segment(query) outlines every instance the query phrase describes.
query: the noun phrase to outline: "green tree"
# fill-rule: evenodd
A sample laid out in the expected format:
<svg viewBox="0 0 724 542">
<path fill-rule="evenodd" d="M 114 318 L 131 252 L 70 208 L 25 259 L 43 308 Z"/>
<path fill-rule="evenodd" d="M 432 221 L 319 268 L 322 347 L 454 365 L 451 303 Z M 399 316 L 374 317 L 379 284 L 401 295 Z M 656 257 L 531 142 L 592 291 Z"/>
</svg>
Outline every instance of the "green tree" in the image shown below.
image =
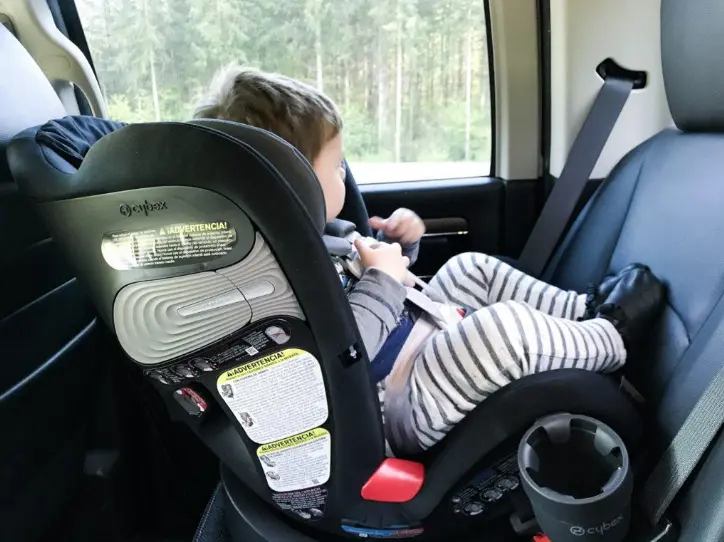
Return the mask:
<svg viewBox="0 0 724 542">
<path fill-rule="evenodd" d="M 489 75 L 484 4 L 483 0 L 306 0 L 298 2 L 271 0 L 76 0 L 111 116 L 131 122 L 187 119 L 197 98 L 218 68 L 233 62 L 282 73 L 320 87 L 336 101 L 345 119 L 346 155 L 351 161 L 448 161 L 489 159 L 491 149 Z"/>
</svg>

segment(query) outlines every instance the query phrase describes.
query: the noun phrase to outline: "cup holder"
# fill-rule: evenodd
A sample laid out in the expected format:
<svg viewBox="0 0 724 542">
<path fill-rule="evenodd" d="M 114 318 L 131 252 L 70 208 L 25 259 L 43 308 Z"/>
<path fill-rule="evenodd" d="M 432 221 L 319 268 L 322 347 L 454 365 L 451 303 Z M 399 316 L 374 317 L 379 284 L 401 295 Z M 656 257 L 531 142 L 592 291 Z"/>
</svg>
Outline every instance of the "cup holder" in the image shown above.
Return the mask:
<svg viewBox="0 0 724 542">
<path fill-rule="evenodd" d="M 627 450 L 621 438 L 610 427 L 590 417 L 567 414 L 556 414 L 540 420 L 530 428 L 521 441 L 518 452 L 518 460 L 523 488 L 528 496 L 541 529 L 555 542 L 595 540 L 603 542 L 623 541 L 627 533 L 630 520 L 630 504 L 633 485 Z"/>
</svg>

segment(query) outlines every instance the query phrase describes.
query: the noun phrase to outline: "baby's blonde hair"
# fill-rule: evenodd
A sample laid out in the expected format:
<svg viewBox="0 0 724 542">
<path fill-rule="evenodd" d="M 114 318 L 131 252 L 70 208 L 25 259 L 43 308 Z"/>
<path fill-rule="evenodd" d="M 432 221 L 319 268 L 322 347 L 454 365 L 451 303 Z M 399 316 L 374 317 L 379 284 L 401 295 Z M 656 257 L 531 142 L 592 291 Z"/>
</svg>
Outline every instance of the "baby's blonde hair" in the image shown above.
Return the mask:
<svg viewBox="0 0 724 542">
<path fill-rule="evenodd" d="M 239 122 L 267 130 L 279 136 L 295 147 L 311 162 L 316 159 L 324 145 L 342 131 L 342 121 L 336 105 L 325 94 L 311 86 L 291 78 L 237 65 L 231 65 L 219 71 L 214 77 L 205 96 L 196 108 L 193 117 L 217 119 Z"/>
</svg>

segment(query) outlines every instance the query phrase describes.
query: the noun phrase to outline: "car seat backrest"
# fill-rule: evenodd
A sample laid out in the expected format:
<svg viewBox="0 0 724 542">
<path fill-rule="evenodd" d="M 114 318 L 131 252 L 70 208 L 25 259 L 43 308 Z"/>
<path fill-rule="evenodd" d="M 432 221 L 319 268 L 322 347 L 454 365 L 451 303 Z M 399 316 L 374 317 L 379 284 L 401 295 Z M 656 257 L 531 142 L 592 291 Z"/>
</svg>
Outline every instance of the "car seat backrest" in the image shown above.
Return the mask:
<svg viewBox="0 0 724 542">
<path fill-rule="evenodd" d="M 559 286 L 581 290 L 589 283 L 598 283 L 605 273 L 618 270 L 632 261 L 644 262 L 667 283 L 669 303 L 659 327 L 643 351 L 635 352 L 627 364 L 626 373 L 646 398 L 651 420 L 652 434 L 659 437 L 656 447 L 659 451 L 670 441 L 724 360 L 724 317 L 722 303 L 724 288 L 724 104 L 724 41 L 721 30 L 724 26 L 724 4 L 717 0 L 661 1 L 661 45 L 666 94 L 676 127 L 664 131 L 637 147 L 617 165 L 583 211 L 543 276 Z M 683 539 L 722 539 L 724 531 L 713 537 L 690 536 Z"/>
</svg>

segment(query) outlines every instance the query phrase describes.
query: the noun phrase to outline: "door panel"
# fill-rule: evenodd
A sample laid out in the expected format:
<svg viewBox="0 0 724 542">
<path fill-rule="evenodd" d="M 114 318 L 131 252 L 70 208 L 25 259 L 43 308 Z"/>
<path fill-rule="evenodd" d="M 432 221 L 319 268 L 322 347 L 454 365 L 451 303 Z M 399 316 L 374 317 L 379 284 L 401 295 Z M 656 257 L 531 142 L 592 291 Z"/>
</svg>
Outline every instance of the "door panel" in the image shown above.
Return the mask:
<svg viewBox="0 0 724 542">
<path fill-rule="evenodd" d="M 428 230 L 422 241 L 420 256 L 412 271 L 422 277 L 430 277 L 450 258 L 463 252 L 470 251 L 498 254 L 502 249 L 502 231 L 504 204 L 504 185 L 501 180 L 490 178 L 472 178 L 466 179 L 443 180 L 360 185 L 360 190 L 364 198 L 370 216 L 388 216 L 398 207 L 406 207 L 416 212 L 425 220 Z"/>
<path fill-rule="evenodd" d="M 97 334 L 95 330 L 95 313 L 53 245 L 32 206 L 18 194 L 13 184 L 7 183 L 0 195 L 0 252 L 0 356 L 4 369 L 0 378 L 0 439 L 3 443 L 0 459 L 0 520 L 8 540 L 20 541 L 37 539 L 59 520 L 75 499 L 83 482 L 83 465 L 87 444 L 87 429 L 92 410 L 87 400 L 88 390 L 93 389 L 99 367 Z"/>
</svg>

